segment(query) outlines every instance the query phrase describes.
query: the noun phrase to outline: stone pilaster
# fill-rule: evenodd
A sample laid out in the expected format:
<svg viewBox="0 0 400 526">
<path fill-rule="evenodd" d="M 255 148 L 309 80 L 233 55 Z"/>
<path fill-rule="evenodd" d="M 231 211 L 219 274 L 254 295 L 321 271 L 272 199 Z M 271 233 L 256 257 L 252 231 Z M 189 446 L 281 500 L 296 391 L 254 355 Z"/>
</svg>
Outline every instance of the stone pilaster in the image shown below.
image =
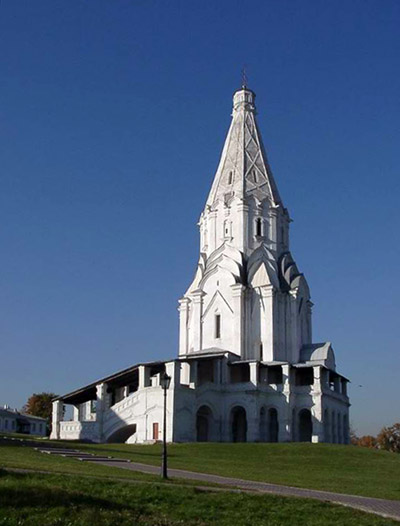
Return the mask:
<svg viewBox="0 0 400 526">
<path fill-rule="evenodd" d="M 299 358 L 300 344 L 299 346 L 298 324 L 297 325 L 298 315 L 297 290 L 289 291 L 289 316 L 286 320 L 286 325 L 285 329 L 288 331 L 290 336 L 287 339 L 287 360 L 294 362 L 298 362 Z"/>
<path fill-rule="evenodd" d="M 313 405 L 311 410 L 312 418 L 312 442 L 316 443 L 324 441 L 325 437 L 324 436 L 323 411 L 322 402 L 323 376 L 322 367 L 318 366 L 313 366 L 313 375 L 314 379 L 311 391 L 313 401 Z"/>
<path fill-rule="evenodd" d="M 196 360 L 191 360 L 190 363 L 190 386 L 195 388 L 197 385 L 197 378 L 198 364 Z"/>
<path fill-rule="evenodd" d="M 249 245 L 248 233 L 249 231 L 248 223 L 249 219 L 249 207 L 242 201 L 237 204 L 236 210 L 235 225 L 235 246 L 241 251 L 245 253 Z"/>
<path fill-rule="evenodd" d="M 166 373 L 171 379 L 170 384 L 170 388 L 172 388 L 180 385 L 180 362 L 176 361 L 172 361 L 174 362 L 169 362 L 165 364 L 166 369 Z"/>
<path fill-rule="evenodd" d="M 101 383 L 96 386 L 96 419 L 98 431 L 98 441 L 101 442 L 103 441 L 103 425 L 105 408 L 106 408 L 107 387 L 105 383 Z"/>
<path fill-rule="evenodd" d="M 269 237 L 271 249 L 277 253 L 278 249 L 278 207 L 271 206 L 269 213 Z"/>
<path fill-rule="evenodd" d="M 197 290 L 191 294 L 192 299 L 193 303 L 193 325 L 192 323 L 193 331 L 193 341 L 194 351 L 202 351 L 202 325 L 203 303 L 203 297 L 205 294 L 202 290 Z"/>
<path fill-rule="evenodd" d="M 73 421 L 78 422 L 80 419 L 80 407 L 79 405 L 77 406 L 73 406 Z"/>
<path fill-rule="evenodd" d="M 259 374 L 259 362 L 252 362 L 249 364 L 250 368 L 250 382 L 253 386 L 257 388 L 258 386 Z"/>
<path fill-rule="evenodd" d="M 265 285 L 260 288 L 264 317 L 261 318 L 261 332 L 262 354 L 262 361 L 267 362 L 272 361 L 276 359 L 274 351 L 275 329 L 275 307 L 274 303 L 275 299 L 275 291 L 272 285 Z"/>
<path fill-rule="evenodd" d="M 148 367 L 143 365 L 140 365 L 138 369 L 139 379 L 138 389 L 142 389 L 146 387 L 150 386 L 150 372 Z"/>
<path fill-rule="evenodd" d="M 62 400 L 57 400 L 52 403 L 52 431 L 50 437 L 52 439 L 60 439 L 60 422 L 62 421 L 64 414 L 64 405 Z"/>
<path fill-rule="evenodd" d="M 278 413 L 279 421 L 279 431 L 278 442 L 287 442 L 293 439 L 294 432 L 292 422 L 292 397 L 294 396 L 291 392 L 291 377 L 290 364 L 283 364 L 282 367 L 282 378 L 283 386 L 282 393 L 284 398 L 284 402 L 282 410 Z"/>
<path fill-rule="evenodd" d="M 217 386 L 218 385 L 221 383 L 221 359 L 215 359 L 213 363 L 214 370 L 213 371 L 214 382 Z"/>
<path fill-rule="evenodd" d="M 243 343 L 244 337 L 244 299 L 245 287 L 240 284 L 232 285 L 232 298 L 234 318 L 233 324 L 234 326 L 234 330 L 233 345 L 232 352 L 237 354 L 243 358 L 245 353 L 244 352 L 244 347 Z"/>
<path fill-rule="evenodd" d="M 180 325 L 179 334 L 179 354 L 183 355 L 188 353 L 188 324 L 189 306 L 190 300 L 187 298 L 183 298 L 179 300 L 179 321 Z"/>
</svg>

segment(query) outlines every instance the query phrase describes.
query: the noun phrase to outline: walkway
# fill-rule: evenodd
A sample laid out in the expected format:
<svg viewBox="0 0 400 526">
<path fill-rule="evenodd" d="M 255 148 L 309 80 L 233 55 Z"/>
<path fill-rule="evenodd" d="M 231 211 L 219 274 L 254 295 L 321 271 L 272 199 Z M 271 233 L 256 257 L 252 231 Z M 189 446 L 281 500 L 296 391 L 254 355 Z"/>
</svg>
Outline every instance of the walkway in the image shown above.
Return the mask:
<svg viewBox="0 0 400 526">
<path fill-rule="evenodd" d="M 299 488 L 273 484 L 226 477 L 210 474 L 200 473 L 177 469 L 169 469 L 168 472 L 169 477 L 195 480 L 239 488 L 244 491 L 254 493 L 269 493 L 284 496 L 306 498 L 311 498 L 343 505 L 367 512 L 374 513 L 387 518 L 391 518 L 400 521 L 400 501 L 396 501 L 342 494 L 330 492 Z M 133 462 L 121 464 L 122 463 L 111 460 L 99 462 L 105 465 L 153 474 L 160 474 L 160 467 Z"/>
</svg>

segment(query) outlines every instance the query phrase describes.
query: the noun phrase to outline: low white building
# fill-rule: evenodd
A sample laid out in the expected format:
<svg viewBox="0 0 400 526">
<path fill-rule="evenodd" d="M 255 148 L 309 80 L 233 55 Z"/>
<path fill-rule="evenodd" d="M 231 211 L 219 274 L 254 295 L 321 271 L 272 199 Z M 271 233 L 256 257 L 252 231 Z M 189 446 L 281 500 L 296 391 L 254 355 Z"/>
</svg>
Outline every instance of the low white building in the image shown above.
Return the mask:
<svg viewBox="0 0 400 526">
<path fill-rule="evenodd" d="M 0 408 L 0 432 L 9 433 L 21 433 L 39 436 L 46 436 L 47 432 L 47 420 L 43 418 L 38 417 L 19 412 L 19 411 L 10 409 L 7 405 L 4 408 Z"/>
<path fill-rule="evenodd" d="M 244 86 L 234 94 L 232 120 L 211 190 L 200 218 L 200 257 L 194 279 L 179 303 L 180 329 L 178 358 L 170 361 L 139 364 L 61 397 L 54 402 L 52 438 L 144 442 L 161 440 L 163 397 L 159 376 L 165 372 L 171 377 L 167 400 L 167 440 L 173 441 L 301 441 L 349 443 L 349 403 L 346 378 L 337 372 L 334 353 L 330 342 L 312 343 L 312 305 L 307 281 L 296 265 L 289 248 L 290 216 L 281 199 L 268 162 L 257 125 L 254 92 Z M 63 421 L 64 404 L 72 404 L 74 409 L 73 421 Z"/>
</svg>

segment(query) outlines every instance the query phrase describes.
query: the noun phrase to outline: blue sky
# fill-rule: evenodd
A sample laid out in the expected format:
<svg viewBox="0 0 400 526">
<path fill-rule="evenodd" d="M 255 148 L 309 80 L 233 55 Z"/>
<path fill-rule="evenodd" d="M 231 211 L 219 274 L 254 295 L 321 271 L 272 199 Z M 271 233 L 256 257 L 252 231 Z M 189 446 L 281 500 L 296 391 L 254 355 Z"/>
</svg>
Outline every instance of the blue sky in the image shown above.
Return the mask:
<svg viewBox="0 0 400 526">
<path fill-rule="evenodd" d="M 333 341 L 340 372 L 351 378 L 352 422 L 358 433 L 376 433 L 380 427 L 400 420 L 399 295 L 399 98 L 400 4 L 396 1 L 245 1 L 59 0 L 2 0 L 0 4 L 0 349 L 0 402 L 20 407 L 32 392 L 47 390 L 62 393 L 139 361 L 174 357 L 177 352 L 177 301 L 191 281 L 198 256 L 197 221 L 211 184 L 230 119 L 232 93 L 240 85 L 240 69 L 246 63 L 250 87 L 257 92 L 258 119 L 280 193 L 293 218 L 291 244 L 294 257 L 310 283 L 314 310 L 314 341 Z"/>
</svg>

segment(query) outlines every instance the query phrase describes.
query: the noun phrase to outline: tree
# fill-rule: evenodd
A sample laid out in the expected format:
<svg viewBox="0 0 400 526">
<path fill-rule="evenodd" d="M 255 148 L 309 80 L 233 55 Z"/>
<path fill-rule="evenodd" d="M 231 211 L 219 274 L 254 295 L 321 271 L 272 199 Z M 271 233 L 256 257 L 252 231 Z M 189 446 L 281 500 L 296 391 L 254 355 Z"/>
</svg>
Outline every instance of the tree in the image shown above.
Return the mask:
<svg viewBox="0 0 400 526">
<path fill-rule="evenodd" d="M 377 438 L 379 448 L 396 453 L 400 453 L 400 423 L 396 423 L 389 427 L 384 427 L 380 432 Z"/>
<path fill-rule="evenodd" d="M 373 436 L 369 435 L 368 435 L 358 438 L 358 440 L 357 445 L 363 447 L 371 448 L 375 448 L 377 445 L 377 438 Z"/>
<path fill-rule="evenodd" d="M 59 395 L 52 393 L 43 392 L 41 393 L 35 393 L 30 396 L 23 408 L 23 412 L 35 416 L 47 419 L 49 428 L 51 426 L 52 406 L 52 400 Z"/>
<path fill-rule="evenodd" d="M 349 433 L 350 439 L 350 443 L 353 445 L 358 445 L 359 438 L 357 435 L 356 431 L 353 426 L 354 425 L 350 425 Z"/>
</svg>

